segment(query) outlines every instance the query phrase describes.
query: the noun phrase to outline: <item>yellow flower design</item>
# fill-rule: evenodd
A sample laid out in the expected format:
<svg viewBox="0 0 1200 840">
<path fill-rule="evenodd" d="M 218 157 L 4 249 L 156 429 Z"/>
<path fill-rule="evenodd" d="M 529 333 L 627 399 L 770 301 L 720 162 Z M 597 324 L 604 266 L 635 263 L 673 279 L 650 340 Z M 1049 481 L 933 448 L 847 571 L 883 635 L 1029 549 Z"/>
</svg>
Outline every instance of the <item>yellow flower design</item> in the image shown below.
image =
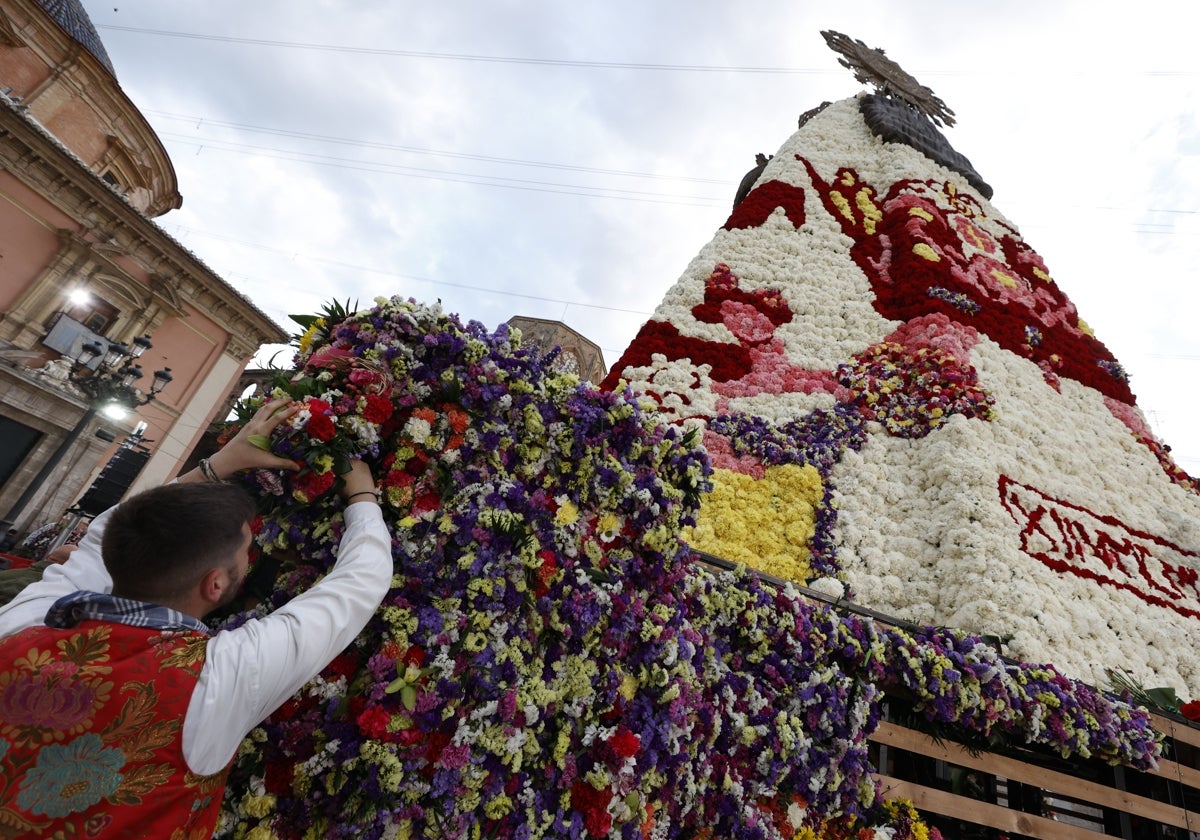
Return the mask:
<svg viewBox="0 0 1200 840">
<path fill-rule="evenodd" d="M 149 640 L 152 646 L 161 658 L 160 670 L 176 667 L 196 671 L 205 661 L 208 638 L 197 634 L 189 634 L 181 641 L 177 634 L 165 634 Z"/>
<path fill-rule="evenodd" d="M 806 582 L 812 577 L 809 542 L 815 532 L 816 510 L 823 497 L 823 486 L 818 471 L 811 465 L 783 465 L 768 468 L 762 480 L 723 469 L 713 470 L 713 491 L 704 498 L 696 524 L 684 538 L 695 548 L 785 579 Z"/>
</svg>

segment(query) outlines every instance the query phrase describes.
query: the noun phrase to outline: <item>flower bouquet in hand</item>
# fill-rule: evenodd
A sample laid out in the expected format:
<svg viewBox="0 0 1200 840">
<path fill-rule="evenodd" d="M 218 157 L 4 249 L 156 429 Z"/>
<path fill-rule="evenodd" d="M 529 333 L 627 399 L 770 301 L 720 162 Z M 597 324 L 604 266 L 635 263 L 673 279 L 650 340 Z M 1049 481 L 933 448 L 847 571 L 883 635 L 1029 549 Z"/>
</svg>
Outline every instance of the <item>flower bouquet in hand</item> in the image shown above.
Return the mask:
<svg viewBox="0 0 1200 840">
<path fill-rule="evenodd" d="M 379 458 L 380 442 L 394 431 L 388 425 L 394 414 L 391 393 L 395 382 L 387 368 L 378 362 L 326 344 L 312 351 L 329 330 L 349 316 L 348 307 L 333 301 L 320 316 L 290 316 L 306 330 L 296 338 L 301 348 L 296 357 L 297 370 L 289 375 L 281 371 L 268 395 L 241 402 L 236 408 L 239 423 L 269 399 L 285 399 L 304 407 L 276 430 L 270 439 L 256 440 L 256 444 L 297 461 L 302 467 L 295 475 L 281 477 L 261 470 L 253 479 L 270 497 L 288 494 L 296 501 L 307 505 L 334 489 L 338 476 L 348 470 L 350 459 Z"/>
</svg>

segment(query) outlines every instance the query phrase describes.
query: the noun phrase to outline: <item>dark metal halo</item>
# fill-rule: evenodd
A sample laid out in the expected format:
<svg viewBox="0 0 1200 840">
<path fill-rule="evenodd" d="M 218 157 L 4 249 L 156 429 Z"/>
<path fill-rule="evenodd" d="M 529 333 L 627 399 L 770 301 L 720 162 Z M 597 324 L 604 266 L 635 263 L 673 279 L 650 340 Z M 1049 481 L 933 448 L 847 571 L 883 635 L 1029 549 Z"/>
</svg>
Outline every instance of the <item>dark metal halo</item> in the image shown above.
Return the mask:
<svg viewBox="0 0 1200 840">
<path fill-rule="evenodd" d="M 951 126 L 955 123 L 954 112 L 929 88 L 921 84 L 895 62 L 887 57 L 883 50 L 870 48 L 863 42 L 831 30 L 821 32 L 829 47 L 844 57 L 839 59 L 839 63 L 853 71 L 857 82 L 873 85 L 880 94 L 900 99 L 939 125 Z"/>
</svg>

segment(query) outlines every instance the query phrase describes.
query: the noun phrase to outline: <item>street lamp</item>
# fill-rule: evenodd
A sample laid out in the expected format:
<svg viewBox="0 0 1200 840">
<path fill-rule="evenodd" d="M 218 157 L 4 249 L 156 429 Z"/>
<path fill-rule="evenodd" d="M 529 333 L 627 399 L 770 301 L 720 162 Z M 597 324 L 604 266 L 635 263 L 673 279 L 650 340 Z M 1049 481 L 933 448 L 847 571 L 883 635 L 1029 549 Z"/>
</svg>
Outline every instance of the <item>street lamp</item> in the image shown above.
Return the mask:
<svg viewBox="0 0 1200 840">
<path fill-rule="evenodd" d="M 173 379 L 170 367 L 154 371 L 152 385 L 146 393 L 140 392 L 133 383 L 144 376 L 141 366 L 132 362 L 153 346 L 147 335 L 133 339 L 131 347 L 116 341 L 103 347 L 99 341 L 85 342 L 73 363 L 67 380 L 88 397 L 89 407 L 26 488 L 0 523 L 0 550 L 10 548 L 15 541 L 15 534 L 11 532 L 17 518 L 99 411 L 114 419 L 120 419 L 127 411 L 152 402 Z"/>
</svg>

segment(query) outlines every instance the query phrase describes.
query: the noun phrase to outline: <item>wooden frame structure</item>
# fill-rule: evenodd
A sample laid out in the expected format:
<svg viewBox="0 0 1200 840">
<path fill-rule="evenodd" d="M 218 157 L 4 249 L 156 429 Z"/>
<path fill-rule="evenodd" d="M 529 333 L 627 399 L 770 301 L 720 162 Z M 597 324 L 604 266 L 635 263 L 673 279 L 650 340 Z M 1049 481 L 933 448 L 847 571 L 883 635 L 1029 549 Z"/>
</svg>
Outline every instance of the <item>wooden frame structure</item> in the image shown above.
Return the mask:
<svg viewBox="0 0 1200 840">
<path fill-rule="evenodd" d="M 1200 728 L 1179 717 L 1150 712 L 1153 729 L 1165 736 L 1163 755 L 1156 770 L 1144 772 L 1095 760 L 1084 761 L 1061 758 L 1046 750 L 1007 746 L 1004 753 L 977 749 L 940 734 L 936 737 L 902 724 L 891 711 L 909 706 L 903 698 L 889 699 L 889 713 L 871 736 L 872 760 L 884 799 L 907 798 L 947 840 L 1091 840 L 1106 836 L 1135 840 L 1200 840 Z M 913 626 L 886 615 L 792 583 L 805 597 L 894 626 Z M 699 561 L 720 572 L 737 568 L 731 561 L 699 551 Z M 786 582 L 756 570 L 762 580 L 780 587 Z M 973 775 L 975 785 L 961 784 Z"/>
<path fill-rule="evenodd" d="M 1068 761 L 1040 751 L 1018 750 L 1004 754 L 973 749 L 943 737 L 936 738 L 887 719 L 871 735 L 880 785 L 885 798 L 909 798 L 930 823 L 939 827 L 946 838 L 992 840 L 1026 838 L 1041 840 L 1089 840 L 1106 835 L 1135 840 L 1200 839 L 1200 729 L 1159 714 L 1152 714 L 1153 727 L 1166 736 L 1164 756 L 1156 770 L 1145 773 L 1096 761 Z M 958 781 L 967 776 L 975 778 L 966 795 Z"/>
</svg>

